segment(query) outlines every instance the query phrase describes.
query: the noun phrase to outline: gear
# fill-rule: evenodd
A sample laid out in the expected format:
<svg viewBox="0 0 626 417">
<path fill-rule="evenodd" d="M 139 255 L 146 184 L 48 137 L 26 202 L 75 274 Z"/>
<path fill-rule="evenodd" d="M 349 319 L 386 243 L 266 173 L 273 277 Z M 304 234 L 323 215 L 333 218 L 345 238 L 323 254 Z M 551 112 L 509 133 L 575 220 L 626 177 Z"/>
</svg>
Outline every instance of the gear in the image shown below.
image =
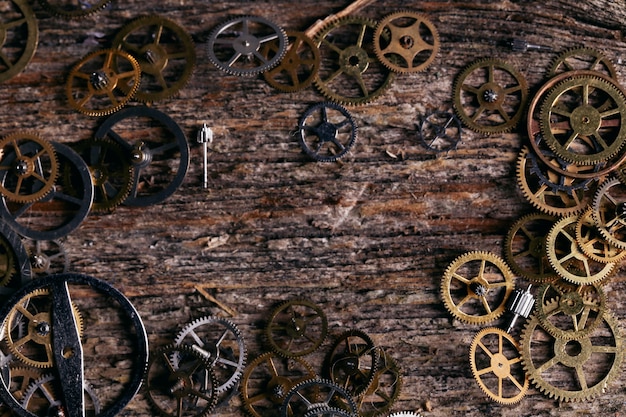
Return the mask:
<svg viewBox="0 0 626 417">
<path fill-rule="evenodd" d="M 532 213 L 519 218 L 509 229 L 505 239 L 505 258 L 508 264 L 516 275 L 527 279 L 534 283 L 541 283 L 554 280 L 558 277 L 550 265 L 547 258 L 545 242 L 547 232 L 559 218 L 548 214 L 538 213 Z"/>
<path fill-rule="evenodd" d="M 578 77 L 572 76 L 556 85 L 548 91 L 540 110 L 540 119 L 541 131 L 546 143 L 560 158 L 573 163 L 584 165 L 593 165 L 614 158 L 623 147 L 626 137 L 626 94 L 616 82 L 608 78 L 592 77 Z"/>
<path fill-rule="evenodd" d="M 324 405 L 320 405 L 312 408 L 305 413 L 302 417 L 354 417 L 352 413 L 351 415 L 348 411 L 337 408 L 325 406 Z"/>
<path fill-rule="evenodd" d="M 381 348 L 375 348 L 381 352 L 379 353 L 380 359 L 372 382 L 368 388 L 358 399 L 358 415 L 361 417 L 378 417 L 388 412 L 393 406 L 400 395 L 402 388 L 402 379 L 401 370 L 396 362 L 388 352 Z"/>
<path fill-rule="evenodd" d="M 324 368 L 326 374 L 329 380 L 345 389 L 354 397 L 358 397 L 369 388 L 376 375 L 380 358 L 380 353 L 369 336 L 364 332 L 357 329 L 352 329 L 341 334 L 330 349 L 327 356 Z"/>
<path fill-rule="evenodd" d="M 41 370 L 37 368 L 17 366 L 6 366 L 9 371 L 6 379 L 5 380 L 10 389 L 11 394 L 16 400 L 21 401 L 27 389 L 31 386 L 32 382 L 38 380 L 42 375 Z"/>
<path fill-rule="evenodd" d="M 246 350 L 242 334 L 232 321 L 222 318 L 210 316 L 206 316 L 193 321 L 182 328 L 174 340 L 175 345 L 188 344 L 199 353 L 206 357 L 211 365 L 211 370 L 214 375 L 216 386 L 216 391 L 218 395 L 232 390 L 239 381 L 245 368 Z"/>
<path fill-rule="evenodd" d="M 388 416 L 389 417 L 421 417 L 421 415 L 417 413 L 416 413 L 404 411 L 400 412 L 394 413 Z"/>
<path fill-rule="evenodd" d="M 336 408 L 347 412 L 352 417 L 357 415 L 356 405 L 350 394 L 340 386 L 330 381 L 323 379 L 312 379 L 298 383 L 287 393 L 281 406 L 279 415 L 282 417 L 303 416 L 308 412 L 317 407 Z"/>
<path fill-rule="evenodd" d="M 317 35 L 315 40 L 320 50 L 321 64 L 318 74 L 314 82 L 320 92 L 331 101 L 344 105 L 360 105 L 365 104 L 381 96 L 390 86 L 396 76 L 379 62 L 373 49 L 373 36 L 376 26 L 375 22 L 368 19 L 348 16 L 335 20 L 323 27 Z"/>
<path fill-rule="evenodd" d="M 38 25 L 36 17 L 28 2 L 20 0 L 12 0 L 7 8 L 2 10 L 2 18 L 0 22 L 0 56 L 2 56 L 2 60 L 0 60 L 0 83 L 4 82 L 12 78 L 18 74 L 27 66 L 34 56 L 38 43 Z"/>
<path fill-rule="evenodd" d="M 596 262 L 585 255 L 580 248 L 576 239 L 576 226 L 579 216 L 573 215 L 561 219 L 555 224 L 546 236 L 546 252 L 550 263 L 557 274 L 573 284 L 582 285 L 587 285 L 596 283 L 607 277 L 611 273 L 615 267 L 617 263 L 602 263 Z"/>
<path fill-rule="evenodd" d="M 485 328 L 475 336 L 470 346 L 469 359 L 473 375 L 480 387 L 490 399 L 496 402 L 509 405 L 518 403 L 525 395 L 528 389 L 529 381 L 521 365 L 521 358 L 518 344 L 512 336 L 499 328 Z"/>
<path fill-rule="evenodd" d="M 318 46 L 304 32 L 292 31 L 286 31 L 289 45 L 285 54 L 280 63 L 275 67 L 263 72 L 263 77 L 268 84 L 278 90 L 284 92 L 295 92 L 300 91 L 310 86 L 318 72 L 320 64 L 320 55 Z M 268 60 L 279 52 L 280 43 L 279 41 L 265 43 L 262 53 Z"/>
<path fill-rule="evenodd" d="M 602 237 L 593 218 L 593 208 L 589 207 L 579 218 L 576 227 L 576 237 L 579 246 L 586 256 L 596 262 L 607 263 L 619 262 L 626 258 L 626 250 L 619 248 L 612 244 Z"/>
<path fill-rule="evenodd" d="M 69 271 L 70 262 L 64 245 L 60 240 L 44 241 L 40 240 L 24 239 L 23 243 L 29 255 L 32 274 L 36 278 L 57 273 L 64 273 Z"/>
<path fill-rule="evenodd" d="M 508 63 L 495 59 L 480 59 L 467 66 L 457 77 L 454 83 L 454 90 L 453 97 L 455 110 L 464 124 L 469 128 L 480 133 L 491 134 L 507 132 L 513 129 L 519 122 L 525 110 L 528 97 L 528 89 L 526 81 L 520 72 Z"/>
<path fill-rule="evenodd" d="M 20 237 L 6 222 L 0 220 L 0 298 L 4 302 L 6 297 L 26 284 L 32 277 L 32 272 L 27 251 L 24 246 Z M 0 340 L 2 335 L 0 330 Z"/>
<path fill-rule="evenodd" d="M 34 202 L 43 198 L 52 190 L 59 172 L 58 162 L 53 144 L 33 132 L 19 131 L 3 138 L 0 142 L 0 153 L 2 157 L 0 161 L 0 194 L 11 202 L 24 203 Z"/>
<path fill-rule="evenodd" d="M 106 8 L 112 0 L 96 0 L 92 5 L 90 2 L 82 1 L 77 2 L 71 1 L 49 0 L 38 0 L 42 7 L 52 15 L 68 19 L 76 19 L 92 15 Z"/>
<path fill-rule="evenodd" d="M 272 351 L 284 357 L 300 357 L 311 353 L 317 349 L 327 337 L 328 329 L 327 317 L 320 307 L 312 302 L 305 300 L 292 300 L 280 304 L 270 315 L 265 331 L 267 342 Z"/>
<path fill-rule="evenodd" d="M 217 383 L 214 376 L 212 360 L 208 357 L 191 346 L 186 344 L 165 346 L 159 349 L 151 356 L 146 373 L 145 379 L 147 386 L 146 394 L 148 400 L 155 410 L 163 417 L 180 417 L 184 416 L 203 417 L 208 416 L 215 408 L 217 401 Z"/>
<path fill-rule="evenodd" d="M 134 96 L 136 100 L 143 102 L 152 102 L 162 100 L 173 96 L 187 84 L 193 72 L 196 61 L 195 47 L 191 37 L 183 28 L 173 21 L 160 16 L 147 16 L 138 19 L 123 27 L 112 42 L 112 48 L 126 51 L 136 58 L 140 66 L 142 75 L 139 87 Z M 121 89 L 127 88 L 130 86 L 121 85 Z"/>
<path fill-rule="evenodd" d="M 55 416 L 62 415 L 64 406 L 61 398 L 58 378 L 52 374 L 46 374 L 31 383 L 24 392 L 20 402 L 23 409 L 28 411 L 32 415 L 38 415 Z M 101 404 L 93 388 L 88 384 L 84 382 L 84 414 L 96 416 L 101 412 Z"/>
<path fill-rule="evenodd" d="M 623 345 L 622 338 L 618 331 L 617 321 L 609 314 L 604 314 L 602 322 L 593 333 L 578 340 L 568 340 L 553 337 L 542 328 L 537 318 L 533 316 L 528 320 L 521 336 L 521 350 L 523 366 L 531 381 L 540 391 L 552 398 L 562 401 L 588 401 L 604 392 L 608 384 L 619 375 L 621 364 L 623 360 Z"/>
<path fill-rule="evenodd" d="M 243 404 L 246 411 L 251 417 L 274 417 L 277 409 L 283 402 L 287 393 L 298 383 L 316 378 L 317 376 L 311 365 L 301 358 L 283 358 L 272 352 L 268 352 L 261 355 L 249 363 L 243 373 L 240 388 Z"/>
<path fill-rule="evenodd" d="M 217 26 L 211 33 L 208 40 L 208 53 L 209 59 L 218 69 L 237 76 L 253 76 L 277 66 L 287 50 L 288 39 L 285 31 L 280 27 L 271 21 L 259 16 L 245 16 L 231 19 Z M 269 42 L 277 44 L 266 52 L 273 52 L 271 56 L 262 54 L 263 46 Z"/>
<path fill-rule="evenodd" d="M 66 86 L 66 93 L 70 106 L 80 112 L 89 116 L 104 116 L 116 112 L 126 105 L 134 96 L 139 87 L 141 79 L 141 68 L 136 59 L 127 52 L 114 49 L 107 49 L 88 54 L 77 63 L 70 71 Z"/>
<path fill-rule="evenodd" d="M 462 126 L 461 122 L 455 114 L 443 111 L 435 111 L 427 114 L 420 119 L 419 126 L 417 132 L 418 137 L 423 146 L 430 150 L 437 152 L 445 152 L 456 149 L 457 145 L 462 141 Z"/>
<path fill-rule="evenodd" d="M 617 79 L 617 73 L 613 64 L 602 52 L 592 48 L 583 47 L 569 49 L 559 55 L 552 63 L 548 71 L 548 77 L 551 78 L 564 72 L 568 72 L 578 70 L 587 70 L 599 72 L 609 76 L 613 79 Z"/>
<path fill-rule="evenodd" d="M 387 15 L 377 26 L 373 37 L 376 56 L 386 67 L 395 72 L 402 73 L 413 73 L 422 71 L 432 64 L 439 50 L 440 44 L 439 35 L 435 26 L 425 15 L 409 11 L 401 11 Z"/>
<path fill-rule="evenodd" d="M 504 313 L 506 302 L 514 288 L 514 277 L 508 265 L 501 258 L 494 254 L 482 251 L 472 251 L 459 256 L 449 265 L 444 273 L 441 285 L 442 298 L 447 309 L 453 316 L 463 322 L 474 324 L 483 324 L 493 321 Z"/>
<path fill-rule="evenodd" d="M 594 196 L 592 204 L 592 217 L 594 222 L 600 233 L 608 242 L 621 249 L 626 249 L 626 185 L 622 183 L 619 179 L 613 178 L 602 183 Z"/>
<path fill-rule="evenodd" d="M 299 120 L 298 129 L 300 136 L 300 143 L 305 153 L 315 160 L 322 162 L 332 162 L 345 156 L 356 142 L 357 136 L 357 128 L 354 120 L 347 109 L 338 104 L 328 102 L 324 102 L 309 107 Z"/>
</svg>

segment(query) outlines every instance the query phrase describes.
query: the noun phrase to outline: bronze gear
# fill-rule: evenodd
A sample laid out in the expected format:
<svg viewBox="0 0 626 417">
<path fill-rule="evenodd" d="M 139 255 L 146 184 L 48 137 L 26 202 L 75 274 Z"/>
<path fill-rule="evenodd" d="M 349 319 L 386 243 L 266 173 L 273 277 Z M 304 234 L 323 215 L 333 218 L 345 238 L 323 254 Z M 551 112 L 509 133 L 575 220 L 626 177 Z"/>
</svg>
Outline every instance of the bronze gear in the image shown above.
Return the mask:
<svg viewBox="0 0 626 417">
<path fill-rule="evenodd" d="M 71 1 L 49 0 L 38 0 L 42 7 L 47 10 L 50 14 L 69 19 L 80 18 L 88 16 L 106 8 L 111 1 L 112 0 L 97 0 L 92 3 L 84 1 L 77 2 Z M 63 3 L 61 4 L 55 4 L 57 3 Z"/>
<path fill-rule="evenodd" d="M 600 232 L 593 218 L 593 208 L 589 207 L 579 218 L 576 227 L 576 238 L 581 249 L 589 258 L 595 261 L 604 263 L 619 262 L 626 258 L 626 250 L 618 247 L 607 241 Z"/>
<path fill-rule="evenodd" d="M 36 16 L 26 0 L 12 0 L 8 10 L 3 10 L 0 25 L 0 54 L 3 58 L 0 64 L 0 83 L 4 82 L 12 78 L 21 72 L 29 63 L 33 57 L 37 48 L 38 42 L 38 24 Z M 11 38 L 21 39 L 18 42 L 11 42 L 11 44 L 4 44 Z M 26 33 L 26 38 L 22 40 L 20 33 Z"/>
<path fill-rule="evenodd" d="M 592 214 L 593 220 L 601 235 L 610 243 L 621 249 L 626 249 L 626 185 L 616 178 L 611 178 L 601 184 L 596 193 L 593 199 L 592 206 Z"/>
<path fill-rule="evenodd" d="M 286 31 L 289 45 L 285 54 L 278 65 L 275 67 L 263 72 L 263 77 L 268 84 L 278 90 L 284 92 L 295 92 L 303 90 L 311 85 L 319 69 L 320 63 L 320 58 L 319 49 L 315 42 L 307 36 L 304 32 L 292 31 Z M 279 52 L 279 42 L 275 41 L 266 43 L 262 51 L 263 55 L 269 58 Z"/>
<path fill-rule="evenodd" d="M 548 71 L 548 78 L 551 78 L 558 74 L 578 70 L 588 70 L 600 72 L 614 79 L 617 79 L 617 72 L 612 62 L 600 51 L 592 48 L 582 47 L 578 47 L 569 49 L 559 54 L 553 62 Z"/>
</svg>

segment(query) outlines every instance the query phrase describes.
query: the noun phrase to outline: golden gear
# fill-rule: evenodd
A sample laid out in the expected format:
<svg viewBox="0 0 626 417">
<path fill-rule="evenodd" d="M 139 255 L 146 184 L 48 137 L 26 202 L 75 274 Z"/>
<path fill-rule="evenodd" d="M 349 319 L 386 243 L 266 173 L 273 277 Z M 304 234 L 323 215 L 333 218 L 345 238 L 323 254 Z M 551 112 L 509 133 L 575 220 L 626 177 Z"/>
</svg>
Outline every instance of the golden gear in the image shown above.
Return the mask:
<svg viewBox="0 0 626 417">
<path fill-rule="evenodd" d="M 368 19 L 356 17 L 342 17 L 323 27 L 316 37 L 315 41 L 320 49 L 321 65 L 314 82 L 321 93 L 330 100 L 343 105 L 360 105 L 368 103 L 382 95 L 391 84 L 395 75 L 379 62 L 373 50 L 373 35 L 376 25 L 374 21 Z"/>
<path fill-rule="evenodd" d="M 128 52 L 138 61 L 142 75 L 139 88 L 133 97 L 141 102 L 153 102 L 173 96 L 187 84 L 194 70 L 196 59 L 195 47 L 192 38 L 183 28 L 173 21 L 160 16 L 147 16 L 138 19 L 123 27 L 112 41 L 112 48 Z M 124 90 L 132 86 L 119 85 Z"/>
<path fill-rule="evenodd" d="M 622 337 L 619 333 L 617 320 L 610 314 L 604 314 L 602 322 L 593 333 L 578 340 L 568 340 L 553 337 L 543 329 L 535 316 L 530 317 L 521 335 L 521 352 L 523 366 L 531 381 L 540 391 L 552 398 L 563 401 L 587 401 L 603 393 L 610 382 L 618 376 L 623 358 L 623 346 Z"/>
<path fill-rule="evenodd" d="M 38 42 L 38 28 L 37 19 L 33 11 L 26 0 L 12 0 L 8 10 L 3 9 L 0 24 L 0 56 L 2 56 L 2 60 L 0 60 L 0 83 L 8 80 L 20 73 L 26 67 L 33 57 L 37 48 Z M 12 39 L 21 39 L 17 42 L 6 42 Z M 23 33 L 26 33 L 26 38 L 21 40 Z"/>
<path fill-rule="evenodd" d="M 493 321 L 504 313 L 506 302 L 514 288 L 514 277 L 508 265 L 501 258 L 494 254 L 482 251 L 472 251 L 459 256 L 449 265 L 444 273 L 441 285 L 442 298 L 446 307 L 455 318 L 470 324 L 483 324 Z"/>
<path fill-rule="evenodd" d="M 606 298 L 600 285 L 577 285 L 569 284 L 563 281 L 543 285 L 537 290 L 535 312 L 536 317 L 543 329 L 556 338 L 567 340 L 577 340 L 592 333 L 602 320 L 606 310 Z"/>
<path fill-rule="evenodd" d="M 12 396 L 19 401 L 23 398 L 24 392 L 28 389 L 32 382 L 38 379 L 42 376 L 41 370 L 37 368 L 16 366 L 11 365 L 9 373 L 10 379 L 5 382 L 9 385 Z"/>
<path fill-rule="evenodd" d="M 480 59 L 467 66 L 457 77 L 454 83 L 453 97 L 455 110 L 464 124 L 470 129 L 480 133 L 491 134 L 507 132 L 514 128 L 519 122 L 525 110 L 528 94 L 528 89 L 526 81 L 520 72 L 511 65 L 503 61 L 495 59 Z"/>
<path fill-rule="evenodd" d="M 509 405 L 518 403 L 525 395 L 528 389 L 529 381 L 522 367 L 519 346 L 513 337 L 501 329 L 490 327 L 481 330 L 474 338 L 470 346 L 469 359 L 473 375 L 480 387 L 490 399 L 496 402 Z"/>
<path fill-rule="evenodd" d="M 385 349 L 376 348 L 380 350 L 380 360 L 372 382 L 367 390 L 361 395 L 357 401 L 358 413 L 359 417 L 379 417 L 390 410 L 398 399 L 402 389 L 402 373 L 400 368 L 397 363 Z"/>
<path fill-rule="evenodd" d="M 576 226 L 579 216 L 573 215 L 561 219 L 554 225 L 547 235 L 546 240 L 546 252 L 550 263 L 555 271 L 562 277 L 573 284 L 582 285 L 588 285 L 600 282 L 610 274 L 616 266 L 616 263 L 603 263 L 597 262 L 586 256 L 580 248 L 576 239 Z"/>
<path fill-rule="evenodd" d="M 604 263 L 619 262 L 626 258 L 626 250 L 617 247 L 606 240 L 601 234 L 593 218 L 593 208 L 590 207 L 580 216 L 576 226 L 576 238 L 581 249 L 589 258 L 595 261 Z"/>
<path fill-rule="evenodd" d="M 0 192 L 9 202 L 28 203 L 40 200 L 52 190 L 59 172 L 59 164 L 56 153 L 52 144 L 35 133 L 26 131 L 19 131 L 3 138 L 0 142 Z"/>
<path fill-rule="evenodd" d="M 548 77 L 551 78 L 564 72 L 568 72 L 578 70 L 588 70 L 600 72 L 608 76 L 613 79 L 617 79 L 617 73 L 613 64 L 602 52 L 592 48 L 581 47 L 567 50 L 560 54 L 554 61 L 550 67 L 548 73 Z"/>
<path fill-rule="evenodd" d="M 4 287 L 7 286 L 13 277 L 16 271 L 16 262 L 14 249 L 10 243 L 3 237 L 5 236 L 0 235 L 0 287 Z"/>
<path fill-rule="evenodd" d="M 560 175 L 545 164 L 531 152 L 528 147 L 524 146 L 517 157 L 516 174 L 518 185 L 524 197 L 536 208 L 542 212 L 552 216 L 564 216 L 581 213 L 591 204 L 595 183 L 587 179 L 579 179 Z M 551 162 L 556 163 L 553 157 Z M 545 182 L 548 178 L 550 183 Z"/>
<path fill-rule="evenodd" d="M 376 56 L 386 67 L 395 72 L 402 73 L 413 73 L 422 71 L 432 64 L 439 50 L 440 44 L 438 31 L 432 22 L 422 14 L 409 11 L 401 11 L 387 15 L 377 26 L 373 37 Z"/>
<path fill-rule="evenodd" d="M 245 411 L 252 417 L 271 417 L 276 414 L 276 410 L 283 402 L 287 393 L 298 383 L 315 378 L 317 376 L 311 365 L 301 358 L 283 358 L 272 352 L 268 352 L 261 355 L 247 365 L 242 376 L 240 390 Z M 264 382 L 259 386 L 258 381 Z"/>
<path fill-rule="evenodd" d="M 42 7 L 47 10 L 50 14 L 70 19 L 85 17 L 104 9 L 112 0 L 96 0 L 93 4 L 83 1 L 76 2 L 72 1 L 46 0 L 38 0 Z M 63 3 L 61 4 L 55 4 L 57 3 Z"/>
<path fill-rule="evenodd" d="M 526 215 L 518 219 L 509 229 L 505 238 L 505 258 L 514 273 L 529 280 L 533 283 L 542 283 L 556 279 L 558 276 L 551 267 L 547 258 L 545 242 L 547 232 L 556 222 L 558 218 L 549 214 L 537 213 Z"/>
<path fill-rule="evenodd" d="M 616 178 L 613 178 L 606 181 L 600 185 L 593 199 L 592 206 L 592 214 L 593 220 L 601 235 L 610 243 L 621 249 L 626 249 L 626 185 Z"/>
<path fill-rule="evenodd" d="M 615 157 L 623 147 L 626 139 L 626 94 L 616 82 L 608 78 L 592 77 L 586 76 L 580 77 L 572 76 L 559 83 L 548 91 L 540 110 L 540 125 L 542 135 L 547 145 L 558 156 L 567 161 L 583 165 L 592 165 L 601 163 Z"/>
<path fill-rule="evenodd" d="M 66 85 L 66 94 L 71 106 L 80 112 L 89 116 L 104 116 L 118 111 L 132 99 L 138 89 L 141 78 L 141 69 L 136 59 L 126 52 L 113 49 L 107 49 L 88 54 L 71 69 Z"/>
<path fill-rule="evenodd" d="M 319 69 L 320 63 L 319 49 L 312 39 L 309 38 L 304 32 L 292 31 L 286 31 L 289 45 L 285 54 L 279 64 L 275 67 L 263 72 L 263 77 L 268 84 L 278 90 L 284 92 L 295 92 L 303 90 L 311 85 Z M 266 43 L 262 51 L 263 56 L 270 57 L 278 53 L 279 42 Z"/>
<path fill-rule="evenodd" d="M 42 288 L 30 292 L 17 302 L 8 314 L 4 323 L 4 328 L 6 344 L 13 355 L 24 364 L 37 368 L 49 368 L 53 366 L 52 337 L 51 296 L 50 289 Z M 73 314 L 79 335 L 83 333 L 83 321 L 82 316 L 76 305 L 72 303 Z M 23 324 L 26 329 L 26 335 L 19 334 Z"/>
</svg>

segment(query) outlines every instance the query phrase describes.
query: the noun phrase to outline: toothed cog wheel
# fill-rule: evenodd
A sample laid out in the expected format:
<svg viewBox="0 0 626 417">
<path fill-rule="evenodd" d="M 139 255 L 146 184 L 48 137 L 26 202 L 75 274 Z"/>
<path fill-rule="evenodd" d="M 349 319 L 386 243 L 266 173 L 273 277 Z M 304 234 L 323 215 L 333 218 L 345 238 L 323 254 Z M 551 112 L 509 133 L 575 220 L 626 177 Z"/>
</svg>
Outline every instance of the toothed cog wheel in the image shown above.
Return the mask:
<svg viewBox="0 0 626 417">
<path fill-rule="evenodd" d="M 612 62 L 608 59 L 604 53 L 596 49 L 584 47 L 575 48 L 569 49 L 559 54 L 550 67 L 548 73 L 549 78 L 561 73 L 579 70 L 586 70 L 595 71 L 607 75 L 613 79 L 617 79 L 617 72 Z"/>
<path fill-rule="evenodd" d="M 621 249 L 626 249 L 626 186 L 617 177 L 606 181 L 600 185 L 593 199 L 592 206 L 592 217 L 601 235 L 610 243 Z"/>
<path fill-rule="evenodd" d="M 345 156 L 355 144 L 357 137 L 357 126 L 349 111 L 337 103 L 326 102 L 310 106 L 301 117 L 298 123 L 298 131 L 300 135 L 300 144 L 305 153 L 312 158 L 321 162 L 333 162 Z"/>
<path fill-rule="evenodd" d="M 6 6 L 3 5 L 2 15 L 0 18 L 0 55 L 2 58 L 0 61 L 0 83 L 9 80 L 21 72 L 29 63 L 32 59 L 36 51 L 38 43 L 38 24 L 36 15 L 26 1 L 19 0 L 14 0 L 9 2 L 5 2 Z"/>
<path fill-rule="evenodd" d="M 356 405 L 352 397 L 348 392 L 338 385 L 330 381 L 323 379 L 313 379 L 301 382 L 293 387 L 286 395 L 279 414 L 282 417 L 303 416 L 307 413 L 320 407 L 324 407 L 325 410 L 336 408 L 348 413 L 350 416 L 355 417 L 357 412 Z"/>
<path fill-rule="evenodd" d="M 102 10 L 107 7 L 111 0 L 97 0 L 93 2 L 81 1 L 55 0 L 38 0 L 42 7 L 53 15 L 62 17 L 68 19 L 76 19 L 88 16 Z"/>
</svg>

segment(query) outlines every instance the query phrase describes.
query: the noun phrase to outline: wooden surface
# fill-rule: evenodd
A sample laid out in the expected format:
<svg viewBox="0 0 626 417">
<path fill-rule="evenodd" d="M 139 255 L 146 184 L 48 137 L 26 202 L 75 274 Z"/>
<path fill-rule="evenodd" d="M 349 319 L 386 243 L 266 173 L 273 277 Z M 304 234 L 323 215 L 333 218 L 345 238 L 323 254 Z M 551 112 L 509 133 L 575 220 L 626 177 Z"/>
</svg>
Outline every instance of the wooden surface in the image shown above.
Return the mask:
<svg viewBox="0 0 626 417">
<path fill-rule="evenodd" d="M 472 376 L 468 360 L 469 343 L 481 327 L 454 322 L 438 295 L 442 273 L 455 256 L 474 249 L 502 254 L 502 241 L 510 224 L 531 208 L 517 189 L 514 162 L 525 139 L 523 129 L 487 137 L 465 129 L 457 150 L 438 156 L 428 152 L 416 138 L 416 122 L 427 110 L 451 110 L 453 78 L 474 59 L 485 57 L 501 58 L 523 71 L 531 91 L 539 87 L 555 54 L 573 46 L 600 48 L 616 65 L 620 81 L 625 71 L 619 63 L 626 50 L 624 42 L 626 14 L 625 1 L 445 1 L 409 2 L 397 0 L 375 2 L 358 14 L 378 20 L 399 8 L 427 13 L 440 32 L 441 50 L 434 64 L 422 73 L 398 76 L 383 97 L 365 106 L 349 108 L 360 130 L 353 152 L 339 163 L 312 163 L 291 134 L 305 108 L 324 99 L 313 87 L 295 94 L 279 94 L 259 78 L 239 78 L 220 71 L 208 62 L 205 42 L 211 29 L 233 15 L 259 15 L 269 18 L 286 29 L 304 30 L 317 20 L 348 6 L 348 1 L 263 1 L 125 0 L 90 18 L 69 22 L 48 16 L 37 3 L 33 5 L 39 19 L 40 40 L 35 57 L 23 73 L 0 86 L 0 134 L 5 135 L 20 129 L 34 129 L 54 141 L 69 143 L 89 138 L 103 119 L 82 116 L 67 105 L 63 83 L 71 66 L 92 50 L 108 47 L 116 32 L 131 19 L 151 13 L 161 14 L 185 26 L 196 42 L 198 64 L 190 83 L 177 97 L 152 105 L 171 116 L 185 130 L 191 146 L 191 165 L 182 187 L 164 203 L 148 208 L 121 207 L 108 215 L 90 215 L 80 228 L 65 239 L 73 270 L 107 280 L 129 297 L 144 319 L 151 348 L 169 343 L 183 324 L 208 313 L 230 318 L 243 332 L 250 359 L 263 352 L 262 335 L 264 320 L 277 302 L 303 297 L 321 305 L 329 318 L 331 337 L 351 328 L 361 329 L 389 351 L 402 368 L 404 387 L 394 411 L 418 411 L 425 416 L 541 416 L 624 415 L 626 389 L 619 378 L 592 402 L 558 403 L 532 388 L 518 406 L 502 406 L 487 400 Z M 202 189 L 201 148 L 194 139 L 203 122 L 209 124 L 216 134 L 209 156 L 209 189 Z M 626 315 L 626 304 L 621 300 L 625 287 L 621 269 L 606 287 L 610 308 L 621 319 Z M 512 52 L 500 43 L 516 36 L 533 43 L 552 46 L 556 52 Z M 153 416 L 141 394 L 121 414 L 131 416 Z M 238 397 L 216 412 L 216 416 L 231 417 L 243 415 Z M 195 289 L 199 285 L 219 303 L 212 302 Z M 232 318 L 220 304 L 237 312 Z"/>
</svg>

